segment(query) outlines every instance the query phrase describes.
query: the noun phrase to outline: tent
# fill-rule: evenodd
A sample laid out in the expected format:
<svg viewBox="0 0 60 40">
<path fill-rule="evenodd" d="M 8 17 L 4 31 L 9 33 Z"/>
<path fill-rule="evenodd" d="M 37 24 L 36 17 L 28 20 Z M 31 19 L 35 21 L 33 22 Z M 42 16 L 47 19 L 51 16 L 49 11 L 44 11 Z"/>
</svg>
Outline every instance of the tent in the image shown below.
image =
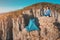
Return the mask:
<svg viewBox="0 0 60 40">
<path fill-rule="evenodd" d="M 30 19 L 29 22 L 28 26 L 26 26 L 26 30 L 29 32 L 32 31 L 39 30 L 38 26 L 35 24 L 35 19 Z"/>
</svg>

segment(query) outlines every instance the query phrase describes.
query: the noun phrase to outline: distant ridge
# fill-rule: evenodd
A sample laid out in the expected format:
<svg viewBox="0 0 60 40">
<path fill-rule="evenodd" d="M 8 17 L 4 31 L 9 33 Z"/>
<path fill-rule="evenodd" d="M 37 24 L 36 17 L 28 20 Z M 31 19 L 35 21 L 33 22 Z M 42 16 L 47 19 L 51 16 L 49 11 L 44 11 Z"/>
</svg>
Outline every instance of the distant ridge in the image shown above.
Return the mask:
<svg viewBox="0 0 60 40">
<path fill-rule="evenodd" d="M 29 7 L 33 7 L 36 6 L 34 7 L 39 6 L 49 6 L 58 8 L 59 11 L 60 5 L 59 4 L 55 4 L 46 2 L 41 2 L 39 3 L 33 4 L 29 6 L 24 8 L 25 9 L 29 9 Z"/>
<path fill-rule="evenodd" d="M 18 15 L 22 14 L 22 11 L 28 10 L 34 8 L 36 9 L 44 6 L 44 7 L 47 6 L 51 8 L 53 10 L 57 10 L 60 14 L 60 5 L 58 4 L 54 4 L 46 2 L 41 2 L 39 3 L 33 4 L 29 6 L 25 7 L 22 9 L 18 10 L 5 13 L 1 13 L 0 16 L 0 18 L 3 14 L 3 16 L 14 15 L 18 16 Z"/>
<path fill-rule="evenodd" d="M 60 7 L 60 4 L 56 4 L 45 2 L 42 2 L 34 4 L 31 5 L 18 10 L 15 11 L 24 10 L 27 9 L 38 6 L 47 6 L 56 7 L 59 11 Z M 14 11 L 12 11 L 12 12 L 16 12 Z M 8 13 L 10 12 L 5 12 Z"/>
</svg>

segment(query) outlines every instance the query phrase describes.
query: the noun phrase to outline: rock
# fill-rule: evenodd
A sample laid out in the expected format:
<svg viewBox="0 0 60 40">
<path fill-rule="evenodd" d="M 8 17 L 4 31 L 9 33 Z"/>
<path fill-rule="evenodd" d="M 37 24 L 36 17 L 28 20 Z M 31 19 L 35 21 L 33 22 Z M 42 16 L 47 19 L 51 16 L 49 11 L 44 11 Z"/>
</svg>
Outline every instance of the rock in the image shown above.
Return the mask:
<svg viewBox="0 0 60 40">
<path fill-rule="evenodd" d="M 43 40 L 56 40 L 59 36 L 59 32 L 57 26 L 56 27 L 53 23 L 55 22 L 55 19 L 52 17 L 40 17 L 39 21 L 40 19 L 40 23 L 41 27 L 40 25 L 41 30 L 40 34 L 41 32 L 41 38 L 42 36 Z"/>
</svg>

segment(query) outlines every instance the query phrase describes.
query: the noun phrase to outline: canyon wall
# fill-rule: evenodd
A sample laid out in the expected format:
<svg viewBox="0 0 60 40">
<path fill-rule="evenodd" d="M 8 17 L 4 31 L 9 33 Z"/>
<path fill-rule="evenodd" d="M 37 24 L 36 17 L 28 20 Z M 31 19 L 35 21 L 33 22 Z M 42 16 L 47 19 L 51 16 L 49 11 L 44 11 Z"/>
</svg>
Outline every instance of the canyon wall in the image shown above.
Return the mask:
<svg viewBox="0 0 60 40">
<path fill-rule="evenodd" d="M 39 7 L 36 3 L 36 5 L 33 5 L 29 7 L 27 7 L 21 10 L 18 10 L 16 11 L 3 14 L 0 14 L 0 40 L 60 40 L 60 14 L 59 10 L 57 11 L 55 10 L 55 6 L 54 6 L 50 4 L 49 5 L 45 3 L 44 5 L 42 4 L 40 5 L 39 3 Z M 38 19 L 39 25 L 40 30 L 38 31 L 34 31 L 28 32 L 24 30 L 24 32 L 22 32 L 22 31 L 29 22 L 29 20 L 30 16 L 29 18 L 30 14 L 31 16 L 30 9 L 33 9 L 33 15 Z M 43 6 L 47 6 L 48 5 L 51 9 L 51 17 L 47 17 L 43 16 L 40 15 L 41 11 L 40 13 L 40 8 Z M 58 20 L 56 23 L 56 18 Z M 57 8 L 59 7 L 57 6 L 56 6 Z"/>
</svg>

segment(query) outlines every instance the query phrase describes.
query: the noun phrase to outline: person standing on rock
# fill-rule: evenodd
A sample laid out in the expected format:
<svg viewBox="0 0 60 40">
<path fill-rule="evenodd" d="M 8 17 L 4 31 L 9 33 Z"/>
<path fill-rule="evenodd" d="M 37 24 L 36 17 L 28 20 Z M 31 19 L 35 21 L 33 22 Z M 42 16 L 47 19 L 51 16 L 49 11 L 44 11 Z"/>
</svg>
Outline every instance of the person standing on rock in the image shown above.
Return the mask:
<svg viewBox="0 0 60 40">
<path fill-rule="evenodd" d="M 47 9 L 44 8 L 44 16 L 49 16 L 50 18 L 51 12 L 51 11 L 49 7 L 45 8 Z"/>
<path fill-rule="evenodd" d="M 43 16 L 44 14 L 44 10 L 43 6 L 40 10 L 40 16 Z"/>
</svg>

